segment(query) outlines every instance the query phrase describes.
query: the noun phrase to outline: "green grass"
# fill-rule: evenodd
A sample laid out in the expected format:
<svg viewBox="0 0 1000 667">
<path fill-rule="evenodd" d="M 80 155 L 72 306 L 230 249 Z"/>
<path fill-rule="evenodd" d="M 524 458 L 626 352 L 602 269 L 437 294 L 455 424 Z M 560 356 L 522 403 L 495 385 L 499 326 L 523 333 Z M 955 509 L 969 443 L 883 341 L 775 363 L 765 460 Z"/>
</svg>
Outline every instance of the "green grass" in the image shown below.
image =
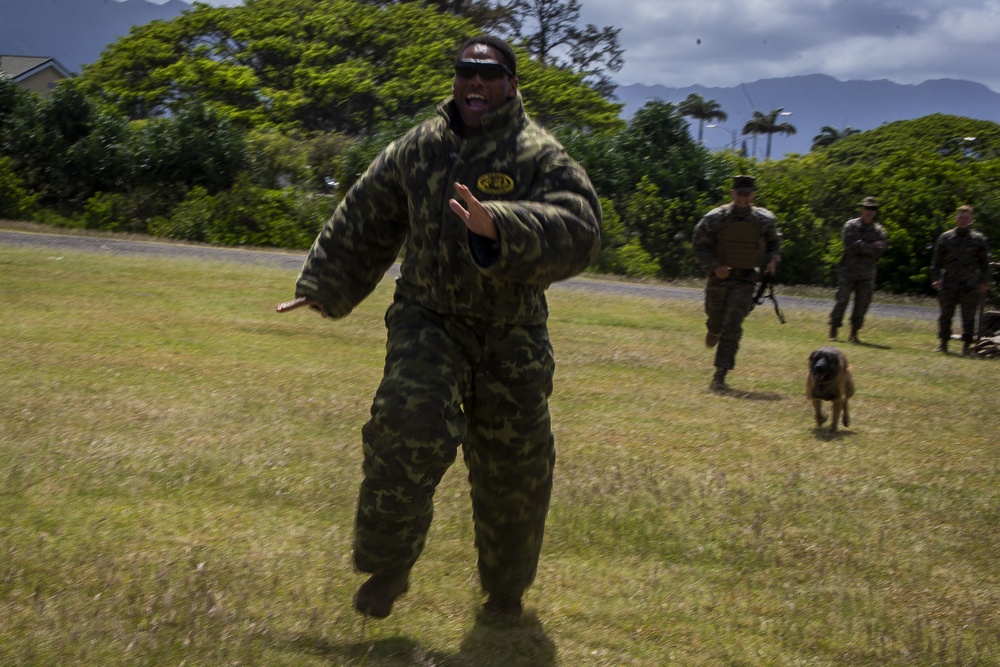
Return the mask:
<svg viewBox="0 0 1000 667">
<path fill-rule="evenodd" d="M 538 579 L 526 596 L 527 617 L 506 627 L 482 622 L 465 470 L 457 463 L 437 493 L 435 524 L 408 593 L 388 620 L 365 622 L 350 608 L 351 595 L 363 579 L 350 568 L 351 531 L 360 469 L 360 431 L 381 372 L 388 282 L 344 321 L 331 322 L 304 310 L 277 316 L 272 307 L 291 295 L 295 272 L 251 266 L 64 252 L 0 247 L 0 665 L 92 665 L 653 666 L 1000 665 L 1000 369 L 995 362 L 933 355 L 933 324 L 874 318 L 863 334 L 880 347 L 845 345 L 859 385 L 850 428 L 836 436 L 816 430 L 804 394 L 805 358 L 824 341 L 825 313 L 789 310 L 783 327 L 766 307 L 751 314 L 728 397 L 706 391 L 712 371 L 700 304 L 550 290 L 551 328 L 558 364 L 552 408 L 558 449 L 555 490 Z"/>
</svg>

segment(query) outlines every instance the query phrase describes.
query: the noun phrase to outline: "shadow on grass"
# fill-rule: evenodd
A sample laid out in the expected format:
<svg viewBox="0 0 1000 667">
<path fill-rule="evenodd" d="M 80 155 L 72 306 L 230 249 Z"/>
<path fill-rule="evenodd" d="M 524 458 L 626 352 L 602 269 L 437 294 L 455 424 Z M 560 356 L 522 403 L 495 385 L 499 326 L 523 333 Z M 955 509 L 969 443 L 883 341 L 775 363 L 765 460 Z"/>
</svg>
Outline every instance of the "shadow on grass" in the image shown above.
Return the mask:
<svg viewBox="0 0 1000 667">
<path fill-rule="evenodd" d="M 848 437 L 854 437 L 856 434 L 852 431 L 839 429 L 835 432 L 831 432 L 828 426 L 823 426 L 821 427 L 815 427 L 813 430 L 814 435 L 818 441 L 819 440 L 828 442 L 841 440 Z"/>
<path fill-rule="evenodd" d="M 556 648 L 554 643 L 546 634 L 536 615 L 532 612 L 526 612 L 521 618 L 514 620 L 496 620 L 480 612 L 472 629 L 463 641 L 459 653 L 446 659 L 441 665 L 449 667 L 550 667 L 556 664 Z"/>
<path fill-rule="evenodd" d="M 473 627 L 463 641 L 458 653 L 454 654 L 426 648 L 412 638 L 397 636 L 350 642 L 338 642 L 316 637 L 300 637 L 291 642 L 290 650 L 314 655 L 335 665 L 375 667 L 411 667 L 415 665 L 434 665 L 440 667 L 553 667 L 556 663 L 556 648 L 534 613 L 528 612 L 521 618 L 514 620 L 496 620 L 479 613 Z"/>
<path fill-rule="evenodd" d="M 894 349 L 890 346 L 873 343 L 863 341 L 855 343 L 850 344 L 855 347 L 863 347 L 884 350 L 889 350 Z"/>
<path fill-rule="evenodd" d="M 766 392 L 736 389 L 731 387 L 723 390 L 710 390 L 716 395 L 755 401 L 777 401 L 785 399 L 785 395 L 775 392 Z"/>
</svg>

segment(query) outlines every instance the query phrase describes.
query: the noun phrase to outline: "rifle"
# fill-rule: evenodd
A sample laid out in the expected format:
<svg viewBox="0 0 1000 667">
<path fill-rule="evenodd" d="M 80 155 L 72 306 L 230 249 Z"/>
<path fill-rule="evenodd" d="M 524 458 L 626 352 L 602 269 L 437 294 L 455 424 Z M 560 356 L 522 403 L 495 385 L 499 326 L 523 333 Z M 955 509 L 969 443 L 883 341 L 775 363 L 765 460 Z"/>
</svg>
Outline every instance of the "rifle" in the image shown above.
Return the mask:
<svg viewBox="0 0 1000 667">
<path fill-rule="evenodd" d="M 773 304 L 775 312 L 781 324 L 785 324 L 786 320 L 781 311 L 774 293 L 774 277 L 772 273 L 761 273 L 761 278 L 756 293 L 753 298 L 751 309 L 755 306 L 763 303 L 765 299 L 770 299 Z"/>
</svg>

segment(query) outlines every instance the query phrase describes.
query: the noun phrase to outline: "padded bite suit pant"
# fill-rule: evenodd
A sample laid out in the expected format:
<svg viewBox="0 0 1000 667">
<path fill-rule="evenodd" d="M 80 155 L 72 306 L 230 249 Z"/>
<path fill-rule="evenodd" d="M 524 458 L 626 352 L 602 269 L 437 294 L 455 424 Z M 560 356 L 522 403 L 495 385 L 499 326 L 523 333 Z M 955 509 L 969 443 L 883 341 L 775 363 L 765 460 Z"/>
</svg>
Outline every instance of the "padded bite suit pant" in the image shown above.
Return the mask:
<svg viewBox="0 0 1000 667">
<path fill-rule="evenodd" d="M 362 429 L 364 461 L 355 528 L 354 563 L 360 571 L 373 573 L 412 567 L 422 551 L 432 518 L 434 491 L 462 445 L 470 487 L 480 579 L 485 592 L 520 594 L 535 578 L 552 487 L 555 453 L 548 406 L 554 370 L 554 359 L 546 326 L 513 326 L 444 316 L 398 297 L 386 312 L 387 346 L 384 376 L 374 398 L 370 419 Z"/>
</svg>

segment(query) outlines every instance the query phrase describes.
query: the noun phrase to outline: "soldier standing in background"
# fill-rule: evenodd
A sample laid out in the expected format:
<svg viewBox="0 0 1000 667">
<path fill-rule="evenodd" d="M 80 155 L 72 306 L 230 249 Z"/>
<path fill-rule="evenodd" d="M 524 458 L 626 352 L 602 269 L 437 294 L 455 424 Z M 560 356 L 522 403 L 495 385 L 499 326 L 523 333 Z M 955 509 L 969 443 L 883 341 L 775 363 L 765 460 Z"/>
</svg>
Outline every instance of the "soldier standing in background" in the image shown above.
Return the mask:
<svg viewBox="0 0 1000 667">
<path fill-rule="evenodd" d="M 962 322 L 963 355 L 967 355 L 972 342 L 975 328 L 975 317 L 978 301 L 986 295 L 990 278 L 990 256 L 987 239 L 984 235 L 971 229 L 973 218 L 973 208 L 967 205 L 958 207 L 956 213 L 956 227 L 941 234 L 935 243 L 932 261 L 932 286 L 938 293 L 940 312 L 938 323 L 939 346 L 934 351 L 947 353 L 955 308 L 960 305 Z"/>
<path fill-rule="evenodd" d="M 387 345 L 384 372 L 363 431 L 363 475 L 356 515 L 353 558 L 356 569 L 371 575 L 359 588 L 353 602 L 358 612 L 378 619 L 389 615 L 397 598 L 408 590 L 410 571 L 421 554 L 432 518 L 434 490 L 462 447 L 470 484 L 480 583 L 488 596 L 483 609 L 489 614 L 512 617 L 522 614 L 522 594 L 535 578 L 551 493 L 555 452 L 548 402 L 553 387 L 554 359 L 547 327 L 546 287 L 581 272 L 598 253 L 600 242 L 600 204 L 586 173 L 551 135 L 526 115 L 518 89 L 515 55 L 507 43 L 488 35 L 468 40 L 457 53 L 451 98 L 439 105 L 436 117 L 419 125 L 384 150 L 348 192 L 313 244 L 297 280 L 294 300 L 277 306 L 280 313 L 307 305 L 330 317 L 344 317 L 375 288 L 406 243 L 393 302 L 386 311 Z"/>
<path fill-rule="evenodd" d="M 886 236 L 884 228 L 875 221 L 879 205 L 874 197 L 868 196 L 861 201 L 861 217 L 848 220 L 842 229 L 843 254 L 838 266 L 839 279 L 834 306 L 829 319 L 829 340 L 837 340 L 837 332 L 843 321 L 843 317 L 852 294 L 854 295 L 854 305 L 851 317 L 851 330 L 849 342 L 860 343 L 858 332 L 862 327 L 873 296 L 877 271 L 877 260 L 884 253 L 886 246 Z"/>
<path fill-rule="evenodd" d="M 717 347 L 715 358 L 715 372 L 709 388 L 716 392 L 728 390 L 725 380 L 727 372 L 733 369 L 742 334 L 742 324 L 752 307 L 754 290 L 759 278 L 759 267 L 765 264 L 764 273 L 774 275 L 780 258 L 780 239 L 775 216 L 765 208 L 752 206 L 755 190 L 755 177 L 740 175 L 734 177 L 730 203 L 716 208 L 705 215 L 694 230 L 693 245 L 696 260 L 708 275 L 705 293 L 705 309 L 707 316 L 706 348 Z"/>
</svg>

